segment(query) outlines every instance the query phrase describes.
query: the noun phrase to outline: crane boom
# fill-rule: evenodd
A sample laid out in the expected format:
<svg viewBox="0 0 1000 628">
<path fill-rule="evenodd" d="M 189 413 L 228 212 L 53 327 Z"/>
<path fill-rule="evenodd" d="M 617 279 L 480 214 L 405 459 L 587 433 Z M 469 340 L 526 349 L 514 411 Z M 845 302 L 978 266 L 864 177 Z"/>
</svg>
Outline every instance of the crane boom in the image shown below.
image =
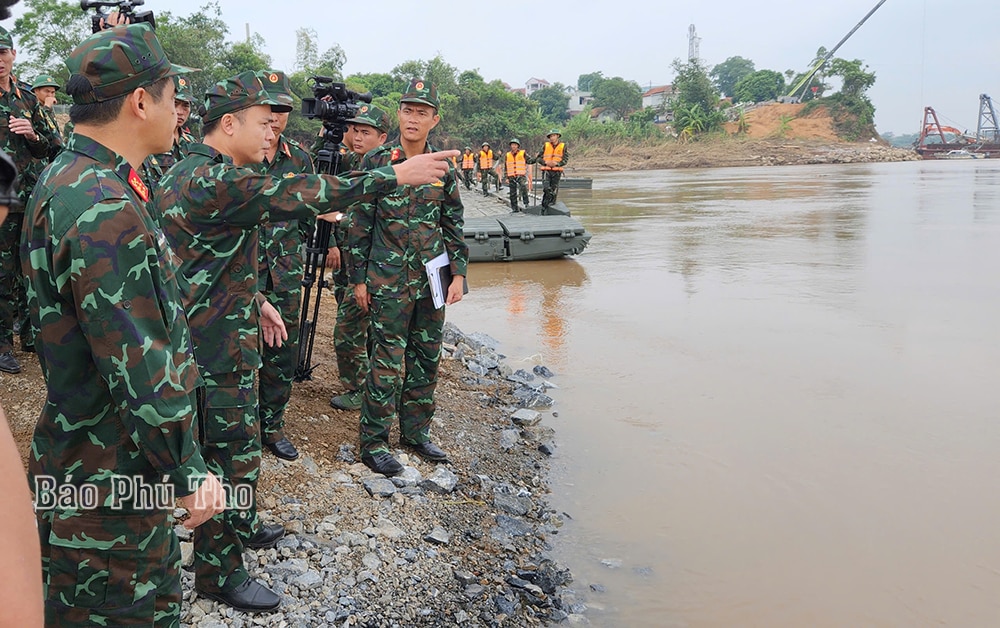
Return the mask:
<svg viewBox="0 0 1000 628">
<path fill-rule="evenodd" d="M 818 72 L 845 42 L 886 2 L 886 0 L 880 0 L 828 53 L 818 62 L 810 70 L 791 90 L 786 97 L 791 98 Z"/>
</svg>

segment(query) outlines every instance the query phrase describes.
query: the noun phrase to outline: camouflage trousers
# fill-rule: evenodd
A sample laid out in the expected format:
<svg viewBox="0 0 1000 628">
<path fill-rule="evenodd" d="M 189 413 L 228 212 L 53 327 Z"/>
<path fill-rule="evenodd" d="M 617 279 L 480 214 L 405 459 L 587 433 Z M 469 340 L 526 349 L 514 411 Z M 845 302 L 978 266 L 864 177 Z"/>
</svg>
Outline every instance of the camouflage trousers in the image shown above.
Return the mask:
<svg viewBox="0 0 1000 628">
<path fill-rule="evenodd" d="M 389 433 L 391 425 L 398 416 L 401 442 L 420 444 L 428 441 L 430 425 L 435 410 L 434 393 L 436 385 L 445 312 L 445 308 L 435 309 L 431 298 L 407 299 L 372 297 L 369 333 L 371 368 L 367 377 L 360 421 L 360 440 L 362 453 L 375 453 L 389 450 Z"/>
<path fill-rule="evenodd" d="M 298 289 L 288 291 L 268 292 L 266 296 L 269 302 L 277 308 L 285 325 L 288 337 L 281 347 L 271 347 L 264 342 L 262 352 L 263 364 L 259 372 L 259 412 L 262 443 L 274 443 L 284 438 L 284 413 L 291 396 L 294 374 L 298 363 L 299 330 L 301 306 L 301 277 L 298 277 Z"/>
<path fill-rule="evenodd" d="M 338 306 L 334 331 L 334 344 L 337 358 L 339 378 L 347 391 L 363 390 L 369 367 L 368 338 L 368 317 L 357 305 L 353 297 L 353 293 L 345 284 L 336 288 Z"/>
<path fill-rule="evenodd" d="M 6 220 L 0 228 L 0 353 L 13 350 L 14 333 L 18 334 L 22 347 L 33 345 L 33 337 L 28 313 L 23 273 L 21 265 L 20 249 L 21 229 L 24 213 L 18 212 L 9 214 Z"/>
<path fill-rule="evenodd" d="M 543 193 L 542 206 L 547 208 L 555 203 L 559 188 L 559 183 L 562 175 L 562 171 L 548 170 L 543 170 Z"/>
<path fill-rule="evenodd" d="M 528 192 L 526 176 L 522 175 L 508 177 L 509 195 L 512 211 L 518 211 L 518 195 L 520 195 L 523 206 L 528 207 Z"/>
<path fill-rule="evenodd" d="M 467 189 L 471 189 L 474 184 L 474 169 L 462 169 L 462 179 Z"/>
<path fill-rule="evenodd" d="M 218 592 L 222 587 L 238 586 L 250 578 L 243 564 L 244 543 L 259 530 L 259 521 L 256 508 L 256 490 L 261 458 L 261 445 L 257 415 L 255 370 L 204 376 L 206 386 L 198 391 L 201 450 L 209 471 L 219 476 L 227 493 L 227 509 L 196 528 L 193 535 L 194 547 L 195 587 L 201 591 Z"/>
<path fill-rule="evenodd" d="M 488 170 L 480 170 L 481 176 L 482 190 L 485 195 L 488 191 L 489 183 L 491 177 L 498 187 L 499 189 L 499 178 L 497 174 L 494 170 L 490 169 Z"/>
<path fill-rule="evenodd" d="M 181 556 L 178 541 L 171 524 L 171 518 L 166 511 L 152 511 L 141 514 L 103 510 L 82 512 L 41 511 L 37 518 L 42 550 L 43 580 L 45 587 L 45 627 L 138 626 L 179 627 L 182 594 L 180 578 Z"/>
</svg>

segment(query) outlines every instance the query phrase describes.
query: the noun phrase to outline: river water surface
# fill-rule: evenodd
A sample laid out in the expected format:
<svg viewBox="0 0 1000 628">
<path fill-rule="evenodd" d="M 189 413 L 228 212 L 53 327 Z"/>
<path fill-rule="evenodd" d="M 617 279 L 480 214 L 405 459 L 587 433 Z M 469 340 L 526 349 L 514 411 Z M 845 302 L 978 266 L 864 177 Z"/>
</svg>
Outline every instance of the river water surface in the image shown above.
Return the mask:
<svg viewBox="0 0 1000 628">
<path fill-rule="evenodd" d="M 589 248 L 578 258 L 544 262 L 471 265 L 468 297 L 447 314 L 461 329 L 494 335 L 513 367 L 543 363 L 556 372 L 556 416 L 544 417 L 556 430 L 551 503 L 572 517 L 553 540 L 556 555 L 577 577 L 572 587 L 587 595 L 591 623 L 601 626 L 1000 626 L 1000 422 L 997 410 L 1000 346 L 1000 160 L 642 172 L 595 175 L 593 191 L 562 190 L 560 196 L 594 235 Z"/>
</svg>

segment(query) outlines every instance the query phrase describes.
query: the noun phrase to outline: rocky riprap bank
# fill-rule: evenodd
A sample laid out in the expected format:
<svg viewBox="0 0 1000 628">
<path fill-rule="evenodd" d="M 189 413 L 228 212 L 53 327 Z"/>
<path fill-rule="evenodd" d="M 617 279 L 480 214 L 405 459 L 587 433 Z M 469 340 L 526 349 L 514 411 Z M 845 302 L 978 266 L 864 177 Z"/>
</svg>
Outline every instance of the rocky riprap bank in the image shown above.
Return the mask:
<svg viewBox="0 0 1000 628">
<path fill-rule="evenodd" d="M 540 422 L 553 402 L 548 394 L 553 374 L 542 365 L 513 370 L 497 350 L 498 342 L 483 334 L 466 335 L 449 323 L 446 327 L 439 397 L 448 396 L 448 404 L 440 403 L 432 434 L 450 454 L 452 463 L 436 465 L 400 451 L 395 452 L 406 468 L 402 475 L 389 479 L 371 473 L 357 458 L 356 444 L 342 444 L 329 460 L 307 455 L 292 464 L 264 458 L 259 504 L 265 522 L 283 522 L 288 534 L 272 549 L 245 553 L 248 569 L 283 597 L 278 613 L 247 615 L 198 596 L 193 590 L 193 575 L 185 570 L 182 624 L 207 628 L 262 626 L 520 626 L 558 623 L 587 624 L 585 599 L 571 588 L 572 573 L 551 558 L 552 541 L 566 517 L 547 506 L 546 459 L 554 450 L 554 431 Z M 178 526 L 186 566 L 191 561 L 190 533 Z M 316 421 L 332 420 L 323 414 Z M 456 408 L 442 413 L 441 406 Z"/>
</svg>

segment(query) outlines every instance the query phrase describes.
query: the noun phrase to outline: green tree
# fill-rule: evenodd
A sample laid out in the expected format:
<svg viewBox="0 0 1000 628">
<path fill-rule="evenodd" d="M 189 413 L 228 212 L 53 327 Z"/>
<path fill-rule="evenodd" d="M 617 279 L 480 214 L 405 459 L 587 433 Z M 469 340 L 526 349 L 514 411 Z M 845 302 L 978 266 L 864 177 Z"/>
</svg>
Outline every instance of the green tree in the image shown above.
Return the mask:
<svg viewBox="0 0 1000 628">
<path fill-rule="evenodd" d="M 628 81 L 619 76 L 599 81 L 593 92 L 595 105 L 605 107 L 613 112 L 618 119 L 622 120 L 627 118 L 628 114 L 640 107 L 642 100 L 642 89 L 633 81 Z"/>
<path fill-rule="evenodd" d="M 53 74 L 64 86 L 69 74 L 62 61 L 76 45 L 90 34 L 90 18 L 81 11 L 79 3 L 64 2 L 60 0 L 24 0 L 25 13 L 14 22 L 13 37 L 18 56 L 17 64 L 20 76 L 30 81 L 39 73 Z M 61 90 L 56 94 L 65 98 L 65 93 Z"/>
<path fill-rule="evenodd" d="M 676 74 L 673 84 L 675 91 L 673 105 L 675 121 L 674 126 L 681 133 L 687 129 L 692 136 L 721 127 L 722 117 L 718 110 L 719 95 L 700 60 L 691 60 L 684 62 L 675 58 L 672 66 Z"/>
<path fill-rule="evenodd" d="M 370 91 L 374 97 L 384 97 L 395 92 L 400 93 L 404 86 L 396 82 L 391 75 L 383 73 L 363 73 L 348 76 L 345 80 L 349 88 L 359 92 Z"/>
<path fill-rule="evenodd" d="M 776 99 L 785 92 L 785 83 L 783 75 L 773 70 L 760 70 L 747 75 L 734 86 L 733 98 L 736 102 L 762 102 Z"/>
<path fill-rule="evenodd" d="M 734 89 L 737 83 L 745 77 L 755 72 L 755 66 L 753 61 L 739 56 L 734 56 L 728 58 L 723 62 L 714 66 L 709 75 L 714 81 L 719 91 L 727 96 L 734 96 Z"/>
<path fill-rule="evenodd" d="M 604 80 L 603 73 L 600 71 L 593 72 L 579 75 L 577 83 L 577 89 L 581 91 L 588 91 L 593 92 L 599 83 Z"/>
<path fill-rule="evenodd" d="M 875 72 L 866 72 L 867 66 L 863 66 L 863 62 L 858 59 L 849 61 L 844 59 L 834 58 L 829 65 L 829 75 L 839 76 L 843 82 L 840 92 L 848 97 L 857 98 L 866 98 L 865 93 L 875 82 Z"/>
<path fill-rule="evenodd" d="M 188 76 L 192 86 L 192 94 L 201 95 L 213 84 L 229 75 L 219 61 L 227 54 L 229 45 L 225 40 L 228 31 L 217 2 L 210 2 L 188 16 L 176 16 L 169 12 L 158 13 L 156 17 L 157 23 L 157 36 L 161 43 L 167 56 L 173 63 L 203 69 Z"/>
<path fill-rule="evenodd" d="M 568 97 L 565 90 L 565 86 L 558 82 L 550 86 L 540 89 L 531 94 L 530 100 L 537 102 L 543 117 L 555 123 L 561 123 L 566 121 L 569 117 L 567 113 L 568 103 Z"/>
<path fill-rule="evenodd" d="M 297 41 L 296 52 L 296 60 L 295 71 L 308 71 L 308 69 L 316 66 L 318 61 L 318 51 L 317 40 L 318 36 L 314 28 L 301 28 L 296 30 L 296 37 Z"/>
<path fill-rule="evenodd" d="M 439 55 L 428 61 L 409 60 L 397 65 L 391 72 L 392 77 L 405 86 L 412 78 L 422 78 L 435 84 L 439 90 L 448 93 L 453 93 L 457 85 L 456 77 L 458 73 L 456 68 L 446 63 L 442 57 Z"/>
<path fill-rule="evenodd" d="M 272 67 L 271 58 L 263 52 L 263 38 L 256 34 L 249 40 L 231 44 L 220 61 L 221 65 L 228 77 L 247 71 L 258 71 Z"/>
</svg>

